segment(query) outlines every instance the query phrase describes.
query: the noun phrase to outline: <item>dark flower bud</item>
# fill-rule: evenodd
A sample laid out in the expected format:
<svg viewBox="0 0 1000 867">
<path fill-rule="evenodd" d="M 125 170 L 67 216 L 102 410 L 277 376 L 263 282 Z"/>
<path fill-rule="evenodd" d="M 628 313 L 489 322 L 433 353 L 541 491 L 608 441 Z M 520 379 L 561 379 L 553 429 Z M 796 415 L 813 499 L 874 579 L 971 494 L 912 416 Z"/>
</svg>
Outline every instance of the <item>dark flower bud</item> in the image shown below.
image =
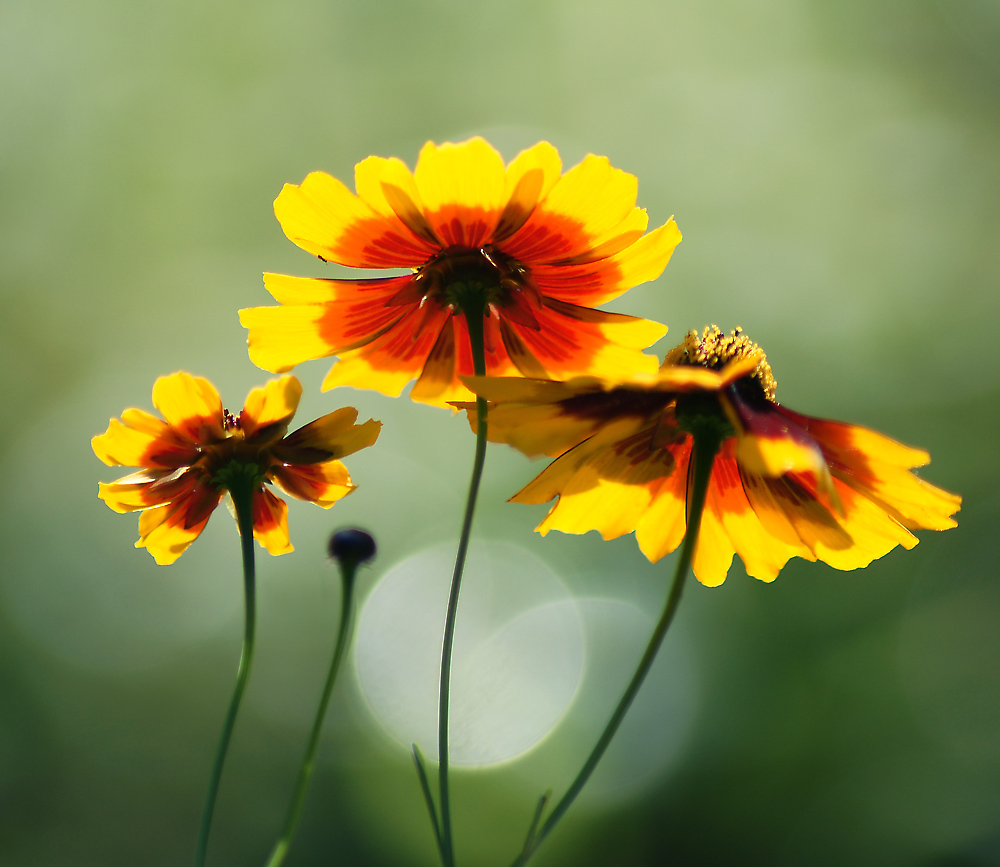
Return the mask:
<svg viewBox="0 0 1000 867">
<path fill-rule="evenodd" d="M 348 528 L 335 531 L 330 538 L 328 545 L 328 550 L 331 557 L 339 561 L 344 569 L 352 570 L 358 565 L 372 559 L 376 553 L 376 545 L 373 537 L 365 531 L 355 528 Z"/>
</svg>

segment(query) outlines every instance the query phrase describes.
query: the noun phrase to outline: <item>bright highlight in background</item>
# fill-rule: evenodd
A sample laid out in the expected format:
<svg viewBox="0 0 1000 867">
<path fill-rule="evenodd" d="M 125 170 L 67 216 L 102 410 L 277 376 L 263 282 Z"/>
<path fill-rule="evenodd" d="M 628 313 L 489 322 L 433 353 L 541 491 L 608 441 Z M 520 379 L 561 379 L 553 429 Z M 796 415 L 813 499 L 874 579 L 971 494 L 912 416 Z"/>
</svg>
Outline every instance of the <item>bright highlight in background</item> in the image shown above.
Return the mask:
<svg viewBox="0 0 1000 867">
<path fill-rule="evenodd" d="M 584 641 L 579 611 L 562 583 L 546 564 L 514 545 L 472 543 L 460 597 L 452 678 L 451 758 L 454 765 L 485 766 L 511 760 L 532 748 L 554 729 L 570 707 L 580 683 L 584 660 Z M 455 553 L 453 544 L 430 548 L 397 564 L 386 574 L 362 606 L 356 638 L 356 668 L 361 691 L 374 715 L 394 739 L 407 747 L 415 742 L 429 756 L 436 756 L 439 667 L 446 606 Z"/>
</svg>

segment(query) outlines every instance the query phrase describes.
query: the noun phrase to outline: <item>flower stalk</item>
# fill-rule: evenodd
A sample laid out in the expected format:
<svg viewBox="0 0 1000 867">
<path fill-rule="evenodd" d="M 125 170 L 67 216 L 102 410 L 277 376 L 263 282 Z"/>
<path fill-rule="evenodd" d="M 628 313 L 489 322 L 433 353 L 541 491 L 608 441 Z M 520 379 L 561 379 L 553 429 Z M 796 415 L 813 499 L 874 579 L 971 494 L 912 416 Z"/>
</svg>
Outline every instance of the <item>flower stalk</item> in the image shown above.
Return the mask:
<svg viewBox="0 0 1000 867">
<path fill-rule="evenodd" d="M 568 789 L 540 828 L 536 829 L 546 798 L 540 801 L 522 851 L 514 861 L 512 867 L 523 867 L 566 813 L 589 779 L 611 742 L 647 675 L 654 661 L 679 605 L 685 580 L 694 555 L 709 481 L 714 460 L 722 441 L 719 430 L 713 425 L 702 425 L 694 433 L 694 450 L 691 463 L 693 477 L 689 490 L 687 530 L 671 587 L 661 616 L 630 682 L 592 751 Z"/>
<path fill-rule="evenodd" d="M 231 737 L 249 676 L 254 652 L 256 610 L 254 542 L 253 531 L 253 493 L 259 481 L 249 472 L 232 472 L 228 483 L 236 514 L 241 541 L 244 582 L 245 612 L 244 636 L 234 689 L 219 741 L 202 815 L 195 860 L 196 867 L 204 867 L 209 837 L 218 791 Z"/>
<path fill-rule="evenodd" d="M 450 683 L 455 629 L 460 589 L 485 458 L 487 439 L 487 404 L 484 398 L 477 398 L 477 434 L 474 462 L 446 613 L 440 674 L 438 747 L 439 763 L 440 830 L 440 848 L 444 867 L 452 867 L 455 863 L 451 825 L 449 774 Z M 465 294 L 463 309 L 468 327 L 475 375 L 485 375 L 484 317 L 485 307 L 482 293 L 469 292 Z"/>
<path fill-rule="evenodd" d="M 315 769 L 315 760 L 326 712 L 345 649 L 348 645 L 353 619 L 353 590 L 356 571 L 361 562 L 370 558 L 374 552 L 374 544 L 369 535 L 350 530 L 335 534 L 330 547 L 340 566 L 342 590 L 339 626 L 333 654 L 304 757 L 299 772 L 283 830 L 266 863 L 266 867 L 279 867 L 284 862 L 300 821 L 310 780 Z M 343 552 L 343 545 L 338 545 L 338 539 L 344 539 L 356 549 L 359 539 L 362 545 L 371 545 L 370 550 Z"/>
</svg>

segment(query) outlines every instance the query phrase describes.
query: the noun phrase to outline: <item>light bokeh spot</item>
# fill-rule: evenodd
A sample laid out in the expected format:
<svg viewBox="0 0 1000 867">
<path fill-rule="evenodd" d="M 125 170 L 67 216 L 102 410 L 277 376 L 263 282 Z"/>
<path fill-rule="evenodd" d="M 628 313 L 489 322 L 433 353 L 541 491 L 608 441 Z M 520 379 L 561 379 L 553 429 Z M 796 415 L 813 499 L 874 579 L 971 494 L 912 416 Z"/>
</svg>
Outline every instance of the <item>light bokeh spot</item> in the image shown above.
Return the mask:
<svg viewBox="0 0 1000 867">
<path fill-rule="evenodd" d="M 574 699 L 583 671 L 584 645 L 579 611 L 561 582 L 546 564 L 514 545 L 472 544 L 460 597 L 452 675 L 451 758 L 454 765 L 485 766 L 510 760 L 530 750 L 557 726 Z M 362 606 L 356 638 L 356 668 L 360 689 L 371 711 L 391 737 L 408 747 L 415 742 L 429 756 L 436 756 L 439 667 L 446 606 L 454 557 L 454 545 L 441 545 L 411 556 L 388 571 Z"/>
</svg>

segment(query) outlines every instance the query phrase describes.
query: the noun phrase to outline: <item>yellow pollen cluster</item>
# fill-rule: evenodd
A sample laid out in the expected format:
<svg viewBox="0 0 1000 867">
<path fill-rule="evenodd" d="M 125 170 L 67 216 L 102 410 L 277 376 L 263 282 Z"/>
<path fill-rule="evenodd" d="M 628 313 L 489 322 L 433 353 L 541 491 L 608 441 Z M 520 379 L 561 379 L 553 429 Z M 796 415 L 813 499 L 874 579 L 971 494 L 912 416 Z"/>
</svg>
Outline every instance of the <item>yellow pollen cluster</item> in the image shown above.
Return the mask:
<svg viewBox="0 0 1000 867">
<path fill-rule="evenodd" d="M 738 325 L 728 336 L 714 324 L 705 328 L 700 336 L 696 330 L 690 331 L 680 345 L 669 352 L 664 361 L 664 365 L 678 365 L 701 366 L 719 371 L 731 361 L 754 358 L 758 361 L 757 367 L 752 375 L 762 388 L 767 399 L 773 402 L 775 398 L 776 383 L 762 348 L 743 333 L 742 328 Z"/>
</svg>

